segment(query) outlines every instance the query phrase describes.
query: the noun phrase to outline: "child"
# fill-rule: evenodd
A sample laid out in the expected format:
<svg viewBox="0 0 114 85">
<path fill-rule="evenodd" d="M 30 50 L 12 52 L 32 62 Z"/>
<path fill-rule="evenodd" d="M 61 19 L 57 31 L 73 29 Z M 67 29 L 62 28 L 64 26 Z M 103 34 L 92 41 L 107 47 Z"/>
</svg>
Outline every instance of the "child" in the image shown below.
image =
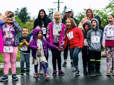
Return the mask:
<svg viewBox="0 0 114 85">
<path fill-rule="evenodd" d="M 73 59 L 73 65 L 74 69 L 73 72 L 75 72 L 75 76 L 79 76 L 78 60 L 78 54 L 80 53 L 82 46 L 83 48 L 84 38 L 83 33 L 81 29 L 76 27 L 76 24 L 72 18 L 67 18 L 66 23 L 67 30 L 66 33 L 64 45 L 64 50 L 69 42 L 70 50 L 70 55 Z"/>
<path fill-rule="evenodd" d="M 16 80 L 17 82 L 18 78 L 16 75 L 16 57 L 18 49 L 19 39 L 19 34 L 21 31 L 21 29 L 17 23 L 13 21 L 13 15 L 14 17 L 13 13 L 10 17 L 7 17 L 7 19 L 5 23 L 2 27 L 2 33 L 4 45 L 3 53 L 4 57 L 4 72 L 3 70 L 4 74 L 0 79 L 0 81 L 8 81 L 8 76 L 10 65 L 11 63 L 12 78 L 15 82 Z"/>
<path fill-rule="evenodd" d="M 22 35 L 19 40 L 20 42 L 19 47 L 20 45 L 20 60 L 21 72 L 22 76 L 25 71 L 24 68 L 24 63 L 26 63 L 26 70 L 27 74 L 29 74 L 30 62 L 30 51 L 29 44 L 30 36 L 28 34 L 29 32 L 27 28 L 23 28 L 22 33 Z"/>
<path fill-rule="evenodd" d="M 91 27 L 91 23 L 87 22 L 86 23 L 85 22 L 83 26 L 84 40 L 84 47 L 82 48 L 82 52 L 83 66 L 83 74 L 86 75 L 88 74 L 88 49 L 87 36 L 86 38 L 87 34 L 88 30 L 89 31 Z"/>
<path fill-rule="evenodd" d="M 35 28 L 32 33 L 33 33 L 33 38 L 30 43 L 30 46 L 32 50 L 32 53 L 34 65 L 35 74 L 34 77 L 37 78 L 38 78 L 38 65 L 39 65 L 44 68 L 43 69 L 45 75 L 45 79 L 48 79 L 49 78 L 48 73 L 48 65 L 47 61 L 45 57 L 46 54 L 47 56 L 47 50 L 49 46 L 54 47 L 52 48 L 57 48 L 57 47 L 51 44 L 50 45 L 44 37 L 43 39 L 43 33 L 41 29 L 39 28 L 40 29 L 36 28 Z"/>
<path fill-rule="evenodd" d="M 58 12 L 57 11 L 54 15 L 54 21 L 50 23 L 49 22 L 48 29 L 48 33 L 49 41 L 50 43 L 55 45 L 60 48 L 62 47 L 64 36 L 65 30 L 65 26 L 62 22 L 61 24 L 61 14 Z M 52 48 L 51 50 L 52 54 L 52 58 L 53 70 L 53 76 L 56 76 L 57 74 L 57 70 L 58 70 L 58 74 L 59 76 L 63 76 L 64 74 L 64 73 L 61 68 L 61 51 L 57 50 L 59 49 Z M 57 63 L 58 65 L 58 69 L 56 67 Z"/>
<path fill-rule="evenodd" d="M 106 56 L 107 60 L 106 58 L 107 66 L 107 76 L 112 75 L 110 74 L 114 75 L 114 15 L 112 14 L 108 16 L 108 18 L 109 24 L 105 26 L 103 34 L 103 46 L 106 50 Z"/>
<path fill-rule="evenodd" d="M 88 61 L 89 68 L 88 66 L 89 71 L 89 75 L 91 76 L 100 75 L 100 68 L 101 54 L 102 40 L 102 30 L 99 28 L 99 24 L 97 20 L 98 19 L 94 19 L 94 17 L 91 21 L 92 28 L 87 32 L 87 39 L 89 50 L 89 63 Z"/>
</svg>

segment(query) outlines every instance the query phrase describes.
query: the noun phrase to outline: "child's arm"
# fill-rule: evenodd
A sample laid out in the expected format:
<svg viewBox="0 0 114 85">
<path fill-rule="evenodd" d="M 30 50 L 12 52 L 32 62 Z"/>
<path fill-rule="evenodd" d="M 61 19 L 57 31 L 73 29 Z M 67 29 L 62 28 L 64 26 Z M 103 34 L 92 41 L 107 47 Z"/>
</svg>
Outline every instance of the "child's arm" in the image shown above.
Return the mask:
<svg viewBox="0 0 114 85">
<path fill-rule="evenodd" d="M 50 43 L 49 44 L 49 40 L 48 42 L 46 39 L 44 40 L 46 44 L 47 44 L 49 48 L 54 48 L 58 49 L 58 47 Z"/>
</svg>

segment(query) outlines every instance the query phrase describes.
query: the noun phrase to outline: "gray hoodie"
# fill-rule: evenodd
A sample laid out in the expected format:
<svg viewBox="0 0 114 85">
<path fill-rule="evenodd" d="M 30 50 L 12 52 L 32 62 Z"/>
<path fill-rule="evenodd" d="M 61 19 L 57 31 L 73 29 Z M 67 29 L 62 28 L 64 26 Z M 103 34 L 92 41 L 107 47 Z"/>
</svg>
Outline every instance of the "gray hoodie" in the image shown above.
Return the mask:
<svg viewBox="0 0 114 85">
<path fill-rule="evenodd" d="M 99 24 L 97 20 L 98 19 L 94 19 L 94 18 L 90 21 L 93 22 L 91 21 L 96 21 L 97 25 L 96 28 L 91 27 L 93 28 L 91 29 L 87 32 L 87 40 L 89 48 L 89 50 L 96 51 L 101 51 L 102 39 L 102 30 L 99 29 Z"/>
</svg>

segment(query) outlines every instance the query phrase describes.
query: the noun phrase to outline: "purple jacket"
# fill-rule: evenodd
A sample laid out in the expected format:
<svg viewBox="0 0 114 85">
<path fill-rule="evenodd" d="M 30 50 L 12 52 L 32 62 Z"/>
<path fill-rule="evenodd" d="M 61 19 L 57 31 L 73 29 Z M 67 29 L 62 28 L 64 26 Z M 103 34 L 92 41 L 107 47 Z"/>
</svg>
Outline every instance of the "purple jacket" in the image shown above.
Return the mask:
<svg viewBox="0 0 114 85">
<path fill-rule="evenodd" d="M 32 48 L 32 55 L 34 59 L 36 56 L 36 52 L 38 47 L 37 44 L 37 37 L 36 37 L 38 32 L 43 30 L 40 30 L 42 29 L 36 28 L 32 31 L 33 39 L 30 41 L 30 45 L 29 43 L 31 50 Z M 56 46 L 52 44 L 50 44 L 44 37 L 42 41 L 43 43 L 43 47 L 45 56 L 49 55 L 48 54 L 48 48 L 56 48 Z"/>
</svg>

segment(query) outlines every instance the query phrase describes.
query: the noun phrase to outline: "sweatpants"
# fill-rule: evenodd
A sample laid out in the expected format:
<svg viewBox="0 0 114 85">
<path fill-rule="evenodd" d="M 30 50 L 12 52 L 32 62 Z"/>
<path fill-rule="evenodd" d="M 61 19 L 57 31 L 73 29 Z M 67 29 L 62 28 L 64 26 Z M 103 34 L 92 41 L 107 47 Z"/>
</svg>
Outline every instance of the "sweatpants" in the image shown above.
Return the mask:
<svg viewBox="0 0 114 85">
<path fill-rule="evenodd" d="M 11 64 L 11 68 L 12 74 L 16 74 L 16 59 L 18 48 L 19 47 L 13 47 L 13 53 L 6 53 L 6 52 L 2 55 L 4 55 L 4 75 L 8 75 L 10 66 Z"/>
<path fill-rule="evenodd" d="M 100 68 L 101 56 L 101 52 L 97 51 L 93 51 L 89 50 L 89 59 L 88 66 L 88 70 L 90 74 L 93 73 L 99 73 L 100 72 Z"/>
</svg>

